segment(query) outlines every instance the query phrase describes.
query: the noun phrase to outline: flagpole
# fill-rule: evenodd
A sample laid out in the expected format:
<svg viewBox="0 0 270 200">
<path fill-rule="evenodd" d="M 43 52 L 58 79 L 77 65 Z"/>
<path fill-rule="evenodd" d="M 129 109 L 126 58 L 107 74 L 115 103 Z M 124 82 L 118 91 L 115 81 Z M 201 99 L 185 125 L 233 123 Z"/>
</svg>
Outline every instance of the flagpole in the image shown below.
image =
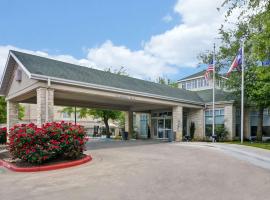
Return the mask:
<svg viewBox="0 0 270 200">
<path fill-rule="evenodd" d="M 215 42 L 214 44 L 213 59 L 213 95 L 212 110 L 212 142 L 216 141 L 215 140 Z"/>
<path fill-rule="evenodd" d="M 242 43 L 242 75 L 241 80 L 242 78 L 241 83 L 241 143 L 243 143 L 243 139 L 244 133 L 243 135 L 244 129 L 244 75 L 245 65 L 244 50 L 244 44 L 245 40 L 243 40 Z"/>
</svg>

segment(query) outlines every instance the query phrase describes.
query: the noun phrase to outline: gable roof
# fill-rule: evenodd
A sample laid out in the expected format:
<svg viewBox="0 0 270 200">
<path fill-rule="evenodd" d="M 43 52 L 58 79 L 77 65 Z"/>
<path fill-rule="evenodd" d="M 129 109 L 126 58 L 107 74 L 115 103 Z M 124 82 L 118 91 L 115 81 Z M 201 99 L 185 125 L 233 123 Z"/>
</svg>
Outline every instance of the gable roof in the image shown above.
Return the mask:
<svg viewBox="0 0 270 200">
<path fill-rule="evenodd" d="M 118 75 L 110 72 L 106 72 L 99 70 L 82 66 L 59 61 L 52 59 L 30 54 L 12 50 L 10 52 L 15 58 L 23 67 L 30 76 L 32 78 L 43 80 L 50 78 L 52 82 L 59 80 L 64 82 L 75 83 L 78 85 L 94 85 L 98 87 L 111 88 L 116 90 L 136 92 L 140 94 L 146 94 L 153 95 L 164 98 L 164 99 L 181 101 L 186 102 L 190 102 L 202 105 L 203 103 L 202 99 L 194 92 L 178 88 L 172 88 L 168 86 L 152 82 L 134 78 L 122 75 Z M 2 83 L 1 85 L 1 92 L 2 90 Z"/>
<path fill-rule="evenodd" d="M 204 76 L 204 75 L 206 71 L 207 70 L 202 70 L 202 71 L 195 73 L 191 75 L 190 75 L 178 80 L 178 82 L 188 79 L 190 79 L 195 78 L 200 76 Z"/>
</svg>

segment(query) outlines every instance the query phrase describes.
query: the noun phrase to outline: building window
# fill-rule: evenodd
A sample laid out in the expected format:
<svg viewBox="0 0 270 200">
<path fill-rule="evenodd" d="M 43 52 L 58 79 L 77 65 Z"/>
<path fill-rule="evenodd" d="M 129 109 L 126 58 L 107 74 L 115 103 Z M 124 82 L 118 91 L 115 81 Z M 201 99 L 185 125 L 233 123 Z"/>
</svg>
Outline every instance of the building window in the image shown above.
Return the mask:
<svg viewBox="0 0 270 200">
<path fill-rule="evenodd" d="M 197 79 L 197 87 L 200 88 L 202 87 L 202 79 L 200 78 L 201 79 Z"/>
<path fill-rule="evenodd" d="M 270 136 L 270 110 L 268 109 L 264 109 L 263 122 L 263 135 L 266 136 Z"/>
<path fill-rule="evenodd" d="M 182 84 L 182 88 L 185 89 L 186 89 L 186 82 L 183 82 Z"/>
<path fill-rule="evenodd" d="M 249 113 L 250 125 L 250 135 L 254 137 L 257 135 L 258 118 L 259 114 L 258 111 L 254 110 Z M 264 109 L 263 116 L 263 136 L 265 136 L 270 137 L 270 110 L 268 109 Z"/>
<path fill-rule="evenodd" d="M 191 89 L 191 83 L 192 82 L 188 81 L 186 83 L 186 89 Z"/>
<path fill-rule="evenodd" d="M 141 136 L 145 138 L 149 137 L 148 136 L 149 127 L 148 124 L 148 115 L 146 114 L 141 114 L 140 117 L 140 130 L 139 132 L 140 136 Z"/>
<path fill-rule="evenodd" d="M 213 111 L 212 109 L 210 110 L 206 110 L 205 113 L 205 135 L 207 136 L 211 136 L 212 134 L 212 120 L 213 116 L 212 115 Z M 224 109 L 215 109 L 215 127 L 224 127 Z"/>
</svg>

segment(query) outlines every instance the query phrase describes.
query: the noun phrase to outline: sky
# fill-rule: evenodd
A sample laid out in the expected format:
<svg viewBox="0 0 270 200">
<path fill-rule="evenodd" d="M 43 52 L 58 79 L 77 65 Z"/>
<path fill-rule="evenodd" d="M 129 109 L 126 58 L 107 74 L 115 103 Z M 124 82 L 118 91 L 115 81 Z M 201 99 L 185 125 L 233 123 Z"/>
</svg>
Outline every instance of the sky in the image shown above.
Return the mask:
<svg viewBox="0 0 270 200">
<path fill-rule="evenodd" d="M 198 71 L 204 69 L 198 66 L 197 54 L 211 50 L 218 37 L 218 29 L 224 18 L 224 11 L 216 10 L 224 0 L 138 0 L 134 1 L 118 0 L 42 0 L 38 1 L 34 0 L 0 0 L 0 75 L 2 75 L 9 49 L 18 50 L 98 69 L 119 69 L 123 67 L 130 76 L 148 80 L 155 80 L 159 76 L 177 80 Z"/>
</svg>

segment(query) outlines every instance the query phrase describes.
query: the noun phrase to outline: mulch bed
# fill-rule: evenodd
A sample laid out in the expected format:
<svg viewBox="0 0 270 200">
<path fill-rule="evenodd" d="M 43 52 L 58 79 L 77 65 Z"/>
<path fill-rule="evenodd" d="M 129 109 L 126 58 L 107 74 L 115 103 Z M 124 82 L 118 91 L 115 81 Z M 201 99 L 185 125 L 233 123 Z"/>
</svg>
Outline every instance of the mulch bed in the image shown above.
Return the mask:
<svg viewBox="0 0 270 200">
<path fill-rule="evenodd" d="M 44 166 L 48 166 L 65 163 L 69 163 L 68 162 L 80 160 L 86 157 L 88 155 L 82 154 L 79 158 L 73 159 L 68 159 L 63 157 L 55 158 L 41 164 L 38 164 L 30 163 L 20 160 L 21 159 L 12 160 L 12 157 L 10 153 L 8 152 L 3 152 L 1 153 L 0 154 L 0 159 L 10 163 L 16 166 L 17 167 L 26 168 L 37 167 Z"/>
</svg>

